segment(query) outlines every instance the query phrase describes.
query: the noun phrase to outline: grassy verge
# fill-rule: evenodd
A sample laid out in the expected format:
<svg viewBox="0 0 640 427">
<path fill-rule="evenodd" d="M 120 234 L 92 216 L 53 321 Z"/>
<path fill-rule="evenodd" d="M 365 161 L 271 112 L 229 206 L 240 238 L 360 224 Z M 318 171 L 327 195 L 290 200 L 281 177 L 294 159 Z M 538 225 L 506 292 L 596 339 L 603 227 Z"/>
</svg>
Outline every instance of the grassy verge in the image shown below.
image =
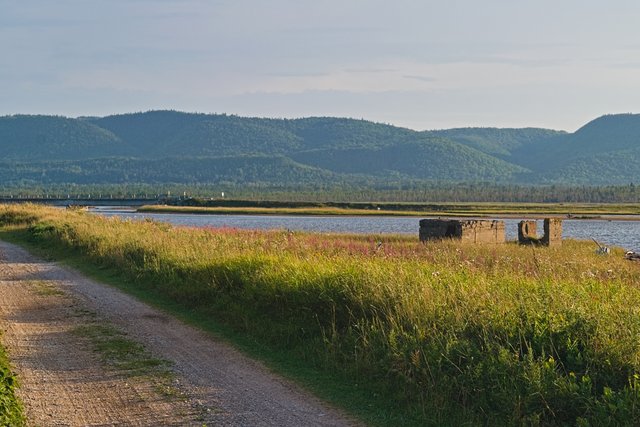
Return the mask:
<svg viewBox="0 0 640 427">
<path fill-rule="evenodd" d="M 10 368 L 9 362 L 4 349 L 0 344 L 0 425 L 7 426 L 24 426 L 26 423 L 23 412 L 22 406 L 15 394 L 15 390 L 17 386 L 17 381 Z"/>
<path fill-rule="evenodd" d="M 139 223 L 31 206 L 0 207 L 0 220 L 14 237 L 59 257 L 68 257 L 123 282 L 132 292 L 143 295 L 229 337 L 251 353 L 260 354 L 275 368 L 299 379 L 329 400 L 339 403 L 373 425 L 637 425 L 640 421 L 640 272 L 638 265 L 624 260 L 620 249 L 609 256 L 596 256 L 592 243 L 568 241 L 560 248 L 519 247 L 515 245 L 477 246 L 453 242 L 420 244 L 410 238 L 370 236 L 322 236 L 303 233 L 186 229 L 149 221 Z"/>
<path fill-rule="evenodd" d="M 277 208 L 255 207 L 234 208 L 230 207 L 200 207 L 178 206 L 162 206 L 151 205 L 138 208 L 138 212 L 157 213 L 207 214 L 232 215 L 289 215 L 312 216 L 344 216 L 348 215 L 353 216 L 417 216 L 424 215 L 424 213 L 413 211 L 368 210 L 364 209 L 349 209 L 325 207 L 313 208 Z"/>
<path fill-rule="evenodd" d="M 282 202 L 219 201 L 201 202 L 188 200 L 181 203 L 193 203 L 194 205 L 179 206 L 167 205 L 152 205 L 140 207 L 139 212 L 168 213 L 258 215 L 318 215 L 389 216 L 449 216 L 453 217 L 514 216 L 523 217 L 566 216 L 574 218 L 589 218 L 601 216 L 631 216 L 640 214 L 640 204 L 580 204 L 550 203 L 444 203 L 440 204 L 392 203 L 295 203 L 289 204 Z"/>
</svg>

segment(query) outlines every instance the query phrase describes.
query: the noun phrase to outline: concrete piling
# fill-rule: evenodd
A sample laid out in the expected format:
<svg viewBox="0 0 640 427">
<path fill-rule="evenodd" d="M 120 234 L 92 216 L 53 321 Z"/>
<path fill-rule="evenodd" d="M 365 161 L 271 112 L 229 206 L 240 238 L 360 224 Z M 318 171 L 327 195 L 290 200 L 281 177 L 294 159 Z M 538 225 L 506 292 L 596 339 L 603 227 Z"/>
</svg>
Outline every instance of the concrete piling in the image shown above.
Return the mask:
<svg viewBox="0 0 640 427">
<path fill-rule="evenodd" d="M 503 221 L 491 220 L 452 220 L 430 219 L 424 219 L 420 221 L 420 240 L 424 241 L 448 238 L 475 243 L 491 243 L 493 244 L 505 242 L 505 229 Z"/>
</svg>

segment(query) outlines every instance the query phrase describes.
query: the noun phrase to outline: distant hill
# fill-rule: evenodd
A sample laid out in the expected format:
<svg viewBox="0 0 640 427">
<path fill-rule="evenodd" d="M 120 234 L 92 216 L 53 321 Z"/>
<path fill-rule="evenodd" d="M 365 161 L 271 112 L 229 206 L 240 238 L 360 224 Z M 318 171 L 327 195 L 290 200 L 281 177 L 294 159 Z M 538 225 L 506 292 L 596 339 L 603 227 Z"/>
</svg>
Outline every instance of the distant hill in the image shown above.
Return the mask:
<svg viewBox="0 0 640 427">
<path fill-rule="evenodd" d="M 426 133 L 449 139 L 476 149 L 486 154 L 496 156 L 505 159 L 509 159 L 515 150 L 522 149 L 526 147 L 539 145 L 541 142 L 557 136 L 566 135 L 567 132 L 536 128 L 511 129 L 489 128 L 459 128 L 450 130 L 428 131 Z"/>
<path fill-rule="evenodd" d="M 154 111 L 146 113 L 126 114 L 86 120 L 92 124 L 98 126 L 116 135 L 128 144 L 129 150 L 127 154 L 140 158 L 160 158 L 176 156 L 230 156 L 252 154 L 261 154 L 270 155 L 283 154 L 301 147 L 301 139 L 280 126 L 274 125 L 274 120 L 236 117 L 238 116 L 193 114 L 171 111 Z"/>
<path fill-rule="evenodd" d="M 450 140 L 426 136 L 422 136 L 410 141 L 400 142 L 390 145 L 372 148 L 366 147 L 358 148 L 310 150 L 291 154 L 292 158 L 300 162 L 338 173 L 354 173 L 370 175 L 377 177 L 400 176 L 422 180 L 444 180 L 460 182 L 469 181 L 486 181 L 491 182 L 506 181 L 521 173 L 526 173 L 526 169 L 506 162 Z"/>
<path fill-rule="evenodd" d="M 326 149 L 339 149 L 364 148 L 373 149 L 395 145 L 399 143 L 415 141 L 419 137 L 419 133 L 412 130 L 384 124 L 374 123 L 369 121 L 340 118 L 322 117 L 314 117 L 292 120 L 271 121 L 275 126 L 280 126 L 299 137 L 302 142 L 301 150 Z"/>
<path fill-rule="evenodd" d="M 620 114 L 616 115 L 606 115 L 589 122 L 569 137 L 570 145 L 581 151 L 581 154 L 594 154 L 613 151 L 624 150 L 632 148 L 640 148 L 640 115 L 636 114 Z"/>
<path fill-rule="evenodd" d="M 298 186 L 315 187 L 346 185 L 383 186 L 390 182 L 418 185 L 422 182 L 450 182 L 594 184 L 628 184 L 640 175 L 640 115 L 627 114 L 602 116 L 573 133 L 534 128 L 510 129 L 484 128 L 465 128 L 419 132 L 404 128 L 362 120 L 326 117 L 295 119 L 248 118 L 221 114 L 199 114 L 170 111 L 151 111 L 102 117 L 69 118 L 54 116 L 21 115 L 0 117 L 0 178 L 5 185 L 147 183 L 232 183 L 236 185 Z"/>
<path fill-rule="evenodd" d="M 249 156 L 202 158 L 170 158 L 147 160 L 128 158 L 106 158 L 70 161 L 6 162 L 0 162 L 0 182 L 13 186 L 24 186 L 73 183 L 78 184 L 114 184 L 137 183 L 159 184 L 182 183 L 188 184 L 205 183 L 215 183 L 239 185 L 250 183 L 273 186 L 284 185 L 311 185 L 315 183 L 325 183 L 335 185 L 343 184 L 343 178 L 330 172 L 297 163 L 285 157 Z"/>
<path fill-rule="evenodd" d="M 96 125 L 79 120 L 55 116 L 43 116 L 17 115 L 0 117 L 0 158 L 7 160 L 71 160 L 107 156 L 126 151 L 126 147 L 120 138 L 109 131 Z"/>
<path fill-rule="evenodd" d="M 533 144 L 518 147 L 510 154 L 513 162 L 532 170 L 532 175 L 537 182 L 550 183 L 587 184 L 601 185 L 606 184 L 627 184 L 640 176 L 640 114 L 604 115 L 588 123 L 572 134 L 556 135 Z"/>
</svg>

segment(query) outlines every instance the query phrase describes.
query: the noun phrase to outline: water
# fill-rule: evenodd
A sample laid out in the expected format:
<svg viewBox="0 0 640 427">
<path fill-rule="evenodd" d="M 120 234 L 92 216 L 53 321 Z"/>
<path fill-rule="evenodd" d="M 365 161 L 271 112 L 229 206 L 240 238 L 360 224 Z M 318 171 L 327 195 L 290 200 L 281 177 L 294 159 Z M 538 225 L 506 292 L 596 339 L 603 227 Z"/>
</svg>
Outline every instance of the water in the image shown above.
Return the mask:
<svg viewBox="0 0 640 427">
<path fill-rule="evenodd" d="M 139 219 L 149 218 L 180 226 L 203 227 L 227 227 L 247 229 L 286 229 L 298 231 L 341 233 L 396 234 L 412 234 L 418 236 L 420 217 L 414 217 L 302 216 L 232 215 L 159 214 L 141 213 L 125 209 L 105 207 L 97 207 L 91 211 L 106 216 L 119 216 L 124 218 Z M 586 240 L 595 239 L 602 245 L 618 246 L 629 250 L 640 251 L 640 221 L 632 221 L 596 219 L 592 220 L 563 220 L 563 237 Z M 504 219 L 507 238 L 514 241 L 517 237 L 517 224 L 520 219 Z M 542 232 L 542 221 L 539 221 L 538 230 Z"/>
</svg>

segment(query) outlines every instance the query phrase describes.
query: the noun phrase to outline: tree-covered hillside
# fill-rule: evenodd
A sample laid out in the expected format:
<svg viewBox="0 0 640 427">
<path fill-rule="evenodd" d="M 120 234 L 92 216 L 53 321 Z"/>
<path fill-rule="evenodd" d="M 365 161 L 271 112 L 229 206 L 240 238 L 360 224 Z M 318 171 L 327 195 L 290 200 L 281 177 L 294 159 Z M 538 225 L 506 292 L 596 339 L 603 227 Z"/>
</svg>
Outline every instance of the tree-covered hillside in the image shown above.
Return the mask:
<svg viewBox="0 0 640 427">
<path fill-rule="evenodd" d="M 504 159 L 510 159 L 513 151 L 530 145 L 535 146 L 550 138 L 566 134 L 565 132 L 536 128 L 511 129 L 489 128 L 458 128 L 448 130 L 428 131 L 426 133 L 450 139 L 464 145 L 474 148 L 487 154 L 497 156 Z"/>
<path fill-rule="evenodd" d="M 458 182 L 473 181 L 483 181 L 494 182 L 515 179 L 516 174 L 528 172 L 525 169 L 508 163 L 449 140 L 424 136 L 420 139 L 379 148 L 355 148 L 312 150 L 294 154 L 293 158 L 299 162 L 340 173 L 353 173 L 373 175 L 378 177 L 393 176 L 401 176 L 424 180 L 441 180 L 444 176 L 449 180 Z"/>
<path fill-rule="evenodd" d="M 252 154 L 263 154 L 268 155 L 283 154 L 301 147 L 300 138 L 279 126 L 273 124 L 273 120 L 223 115 L 190 114 L 172 111 L 152 111 L 152 112 L 111 116 L 99 119 L 87 119 L 92 123 L 110 131 L 129 144 L 131 150 L 128 154 L 141 158 L 161 158 L 173 156 L 230 156 Z"/>
<path fill-rule="evenodd" d="M 96 125 L 79 120 L 55 116 L 43 116 L 17 115 L 0 117 L 0 158 L 7 160 L 22 160 L 26 161 L 43 160 L 71 160 L 87 158 L 108 156 L 127 151 L 127 147 L 120 138 L 109 131 Z"/>
<path fill-rule="evenodd" d="M 524 165 L 533 171 L 533 177 L 536 181 L 548 182 L 592 184 L 624 184 L 633 181 L 635 177 L 640 176 L 637 165 L 640 159 L 640 115 L 623 114 L 603 116 L 590 122 L 572 134 L 557 135 L 534 144 L 519 147 L 510 154 L 515 163 Z"/>
<path fill-rule="evenodd" d="M 343 182 L 346 178 L 321 169 L 299 164 L 286 157 L 278 156 L 257 156 L 218 157 L 214 158 L 172 158 L 156 159 L 110 158 L 70 161 L 32 162 L 28 163 L 12 162 L 0 162 L 0 182 L 7 186 L 30 186 L 38 184 L 50 185 L 55 184 L 114 184 L 137 183 L 159 184 L 182 183 L 190 184 L 213 183 L 240 185 L 247 183 L 276 186 L 311 186 L 317 183 L 337 185 Z M 355 180 L 363 180 L 357 177 L 351 177 Z"/>
<path fill-rule="evenodd" d="M 340 118 L 321 117 L 290 120 L 272 121 L 273 124 L 280 126 L 299 137 L 302 141 L 302 150 L 325 149 L 336 149 L 341 150 L 345 149 L 358 148 L 374 149 L 398 144 L 404 142 L 410 142 L 420 138 L 419 132 L 384 124 L 374 123 L 369 121 Z"/>
<path fill-rule="evenodd" d="M 152 111 L 103 117 L 68 118 L 53 116 L 0 116 L 0 176 L 4 183 L 28 183 L 34 185 L 49 183 L 195 183 L 212 184 L 223 182 L 241 185 L 303 186 L 314 188 L 344 183 L 377 187 L 389 182 L 416 185 L 429 182 L 472 182 L 537 184 L 627 184 L 640 174 L 640 116 L 630 114 L 604 116 L 589 123 L 574 133 L 532 128 L 515 129 L 465 128 L 422 132 L 363 120 L 325 117 L 294 119 L 249 118 L 220 114 L 198 114 L 173 111 Z"/>
</svg>

